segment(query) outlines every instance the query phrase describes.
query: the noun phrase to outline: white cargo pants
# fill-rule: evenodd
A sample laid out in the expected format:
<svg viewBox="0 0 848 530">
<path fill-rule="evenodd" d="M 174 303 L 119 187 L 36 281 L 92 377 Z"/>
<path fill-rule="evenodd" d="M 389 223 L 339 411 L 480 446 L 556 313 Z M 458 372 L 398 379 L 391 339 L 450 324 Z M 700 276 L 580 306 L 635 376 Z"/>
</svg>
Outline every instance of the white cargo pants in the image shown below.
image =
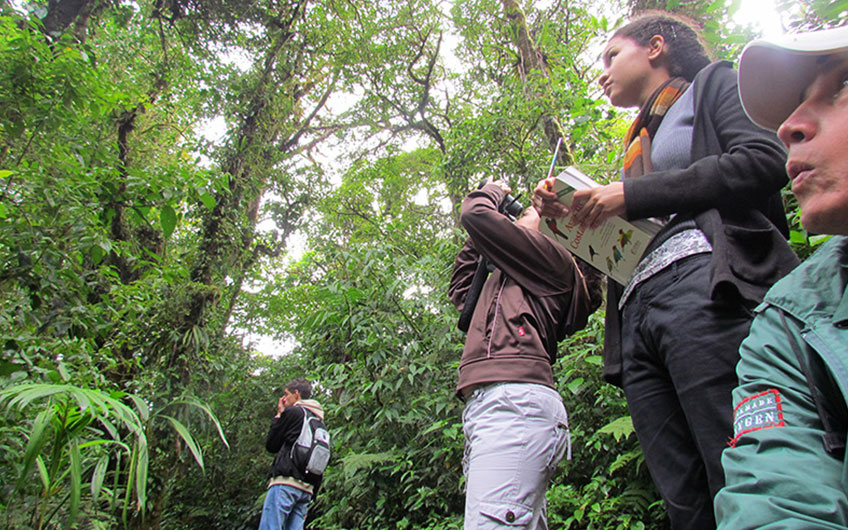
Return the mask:
<svg viewBox="0 0 848 530">
<path fill-rule="evenodd" d="M 494 529 L 515 527 L 547 530 L 545 491 L 558 463 L 567 451 L 570 460 L 570 439 L 566 412 L 560 396 L 556 391 L 543 385 L 520 383 L 495 383 L 475 389 L 468 398 L 463 414 L 463 425 L 465 437 L 465 455 L 463 463 L 466 480 L 465 530 Z"/>
</svg>

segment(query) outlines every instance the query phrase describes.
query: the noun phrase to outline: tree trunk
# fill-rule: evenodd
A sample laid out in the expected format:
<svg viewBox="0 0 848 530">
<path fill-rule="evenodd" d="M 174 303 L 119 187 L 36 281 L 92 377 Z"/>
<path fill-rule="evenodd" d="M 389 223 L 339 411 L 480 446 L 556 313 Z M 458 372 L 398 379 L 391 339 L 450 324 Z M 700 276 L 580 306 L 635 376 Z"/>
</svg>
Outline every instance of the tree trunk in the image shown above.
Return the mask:
<svg viewBox="0 0 848 530">
<path fill-rule="evenodd" d="M 518 67 L 529 98 L 547 98 L 550 93 L 550 79 L 544 59 L 530 39 L 524 12 L 515 0 L 503 0 L 505 14 L 510 23 L 514 42 L 518 49 L 520 60 Z M 551 150 L 555 150 L 559 139 L 562 138 L 558 154 L 559 165 L 574 165 L 574 158 L 569 146 L 570 142 L 565 138 L 565 133 L 558 119 L 550 114 L 542 117 L 543 132 Z M 584 274 L 589 290 L 592 308 L 596 308 L 602 304 L 604 275 L 579 258 L 575 258 L 578 266 Z"/>
<path fill-rule="evenodd" d="M 71 24 L 75 24 L 75 35 L 82 41 L 84 41 L 86 25 L 89 18 L 95 7 L 96 0 L 50 0 L 48 4 L 48 11 L 43 21 L 45 33 L 52 36 L 59 34 L 64 33 Z"/>
<path fill-rule="evenodd" d="M 503 0 L 504 12 L 506 17 L 509 22 L 513 41 L 519 51 L 519 74 L 524 82 L 527 96 L 531 98 L 544 98 L 550 93 L 549 76 L 544 60 L 530 38 L 525 15 L 519 4 L 514 0 Z M 557 118 L 548 114 L 542 117 L 543 132 L 552 152 L 555 148 L 560 137 L 564 140 L 560 145 L 558 157 L 559 163 L 563 165 L 571 165 L 574 161 L 565 133 Z"/>
</svg>

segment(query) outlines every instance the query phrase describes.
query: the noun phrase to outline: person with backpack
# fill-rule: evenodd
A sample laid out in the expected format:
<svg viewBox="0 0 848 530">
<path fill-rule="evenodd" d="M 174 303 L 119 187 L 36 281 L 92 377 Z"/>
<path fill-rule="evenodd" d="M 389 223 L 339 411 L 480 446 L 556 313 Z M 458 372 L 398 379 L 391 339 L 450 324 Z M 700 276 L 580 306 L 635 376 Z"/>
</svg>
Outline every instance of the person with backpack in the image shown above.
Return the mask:
<svg viewBox="0 0 848 530">
<path fill-rule="evenodd" d="M 329 435 L 323 422 L 324 414 L 322 406 L 315 399 L 310 399 L 312 392 L 311 384 L 304 379 L 299 378 L 286 383 L 283 397 L 278 399 L 277 413 L 271 423 L 265 445 L 268 452 L 276 454 L 269 471 L 270 478 L 262 512 L 259 530 L 300 530 L 304 527 L 309 503 L 319 488 L 329 457 Z"/>
</svg>

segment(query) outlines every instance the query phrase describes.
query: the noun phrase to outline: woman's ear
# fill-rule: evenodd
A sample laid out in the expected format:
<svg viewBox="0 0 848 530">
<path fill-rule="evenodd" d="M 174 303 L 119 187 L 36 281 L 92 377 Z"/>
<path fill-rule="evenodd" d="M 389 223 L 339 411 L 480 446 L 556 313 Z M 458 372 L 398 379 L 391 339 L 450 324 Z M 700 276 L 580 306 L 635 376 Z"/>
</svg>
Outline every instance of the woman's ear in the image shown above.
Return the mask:
<svg viewBox="0 0 848 530">
<path fill-rule="evenodd" d="M 648 47 L 648 56 L 649 60 L 653 61 L 661 58 L 663 54 L 664 50 L 665 43 L 663 35 L 655 35 L 649 40 Z"/>
</svg>

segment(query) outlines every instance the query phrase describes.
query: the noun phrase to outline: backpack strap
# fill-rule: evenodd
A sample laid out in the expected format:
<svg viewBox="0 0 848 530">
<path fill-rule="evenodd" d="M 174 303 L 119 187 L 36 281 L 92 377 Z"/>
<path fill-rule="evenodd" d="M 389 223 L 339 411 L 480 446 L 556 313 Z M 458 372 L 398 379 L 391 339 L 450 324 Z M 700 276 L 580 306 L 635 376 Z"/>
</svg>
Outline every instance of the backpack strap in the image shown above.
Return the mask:
<svg viewBox="0 0 848 530">
<path fill-rule="evenodd" d="M 808 369 L 796 337 L 790 333 L 786 320 L 784 310 L 777 308 L 785 332 L 789 340 L 788 340 L 799 363 L 800 368 L 805 377 L 810 393 L 823 425 L 825 432 L 822 436 L 822 441 L 826 452 L 831 456 L 840 460 L 844 458 L 846 447 L 846 434 L 845 430 L 838 430 L 833 427 L 836 421 L 835 416 L 823 406 L 820 397 L 809 370 Z"/>
<path fill-rule="evenodd" d="M 294 449 L 301 436 L 303 435 L 305 429 L 310 429 L 309 423 L 310 415 L 315 415 L 306 407 L 302 406 L 298 406 L 298 408 L 302 409 L 304 413 L 300 433 L 293 443 L 291 451 L 294 451 Z"/>
</svg>

